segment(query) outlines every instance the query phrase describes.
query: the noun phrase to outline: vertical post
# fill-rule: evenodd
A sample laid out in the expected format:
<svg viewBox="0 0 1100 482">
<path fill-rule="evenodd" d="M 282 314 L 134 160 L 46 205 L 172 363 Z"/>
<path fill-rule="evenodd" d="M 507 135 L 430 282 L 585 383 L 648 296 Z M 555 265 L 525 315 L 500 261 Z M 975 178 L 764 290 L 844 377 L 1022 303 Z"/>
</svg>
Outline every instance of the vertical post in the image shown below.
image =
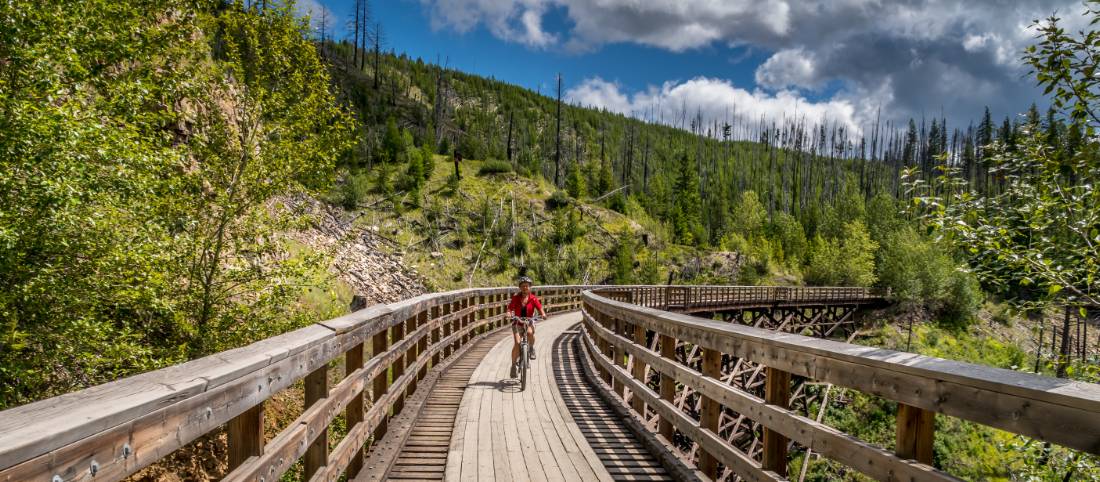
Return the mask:
<svg viewBox="0 0 1100 482">
<path fill-rule="evenodd" d="M 671 374 L 660 373 L 660 394 L 662 399 L 670 403 L 674 403 L 676 382 Z M 660 352 L 662 357 L 667 360 L 672 362 L 676 362 L 676 340 L 669 336 L 660 333 Z M 667 442 L 671 443 L 673 436 L 673 426 L 671 421 L 661 416 L 659 426 L 659 432 L 665 438 Z"/>
<path fill-rule="evenodd" d="M 364 393 L 360 390 L 349 402 L 345 411 L 345 416 L 349 430 L 364 421 Z M 345 373 L 349 375 L 364 366 L 364 344 L 360 343 L 348 351 L 345 355 Z M 360 446 L 351 460 L 346 471 L 349 478 L 354 478 L 362 468 L 365 452 L 365 448 Z"/>
<path fill-rule="evenodd" d="M 379 403 L 380 400 L 385 394 L 388 389 L 389 379 L 388 375 L 391 368 L 384 369 L 372 380 L 372 398 L 375 403 Z M 379 356 L 388 350 L 389 342 L 388 334 L 390 330 L 383 330 L 373 336 L 372 347 L 372 352 L 375 357 Z M 374 441 L 382 440 L 387 431 L 387 416 L 383 414 L 374 432 Z"/>
<path fill-rule="evenodd" d="M 704 429 L 717 434 L 719 430 L 718 426 L 721 407 L 719 403 L 703 395 L 700 419 L 700 426 Z M 702 367 L 703 375 L 709 377 L 717 379 L 721 377 L 721 362 L 722 356 L 721 352 L 704 348 L 703 353 Z M 712 479 L 717 479 L 717 459 L 710 453 L 702 451 L 699 467 L 706 476 Z"/>
<path fill-rule="evenodd" d="M 601 355 L 611 358 L 610 343 L 604 339 L 597 337 L 597 346 L 601 351 Z M 594 321 L 599 324 L 604 328 L 608 328 L 609 324 L 607 320 L 607 315 L 597 312 L 595 315 L 596 317 Z M 609 369 L 604 369 L 601 364 L 600 371 L 603 379 L 608 385 L 612 385 L 612 379 Z"/>
<path fill-rule="evenodd" d="M 765 427 L 764 432 L 764 447 L 762 467 L 766 470 L 771 470 L 782 476 L 787 476 L 787 455 L 788 439 L 777 432 Z M 789 407 L 791 380 L 790 373 L 767 366 L 765 384 L 765 403 L 777 405 L 785 409 Z"/>
<path fill-rule="evenodd" d="M 304 459 L 304 478 L 308 480 L 319 470 L 327 464 L 329 443 L 327 427 L 322 429 L 307 449 Z M 305 405 L 306 409 L 328 397 L 328 366 L 326 364 L 306 376 L 304 383 L 305 387 Z M 310 437 L 314 434 L 306 434 Z"/>
<path fill-rule="evenodd" d="M 229 470 L 231 471 L 242 465 L 246 460 L 253 456 L 262 455 L 264 443 L 263 420 L 263 403 L 261 402 L 230 420 L 227 425 L 227 431 L 229 455 Z"/>
<path fill-rule="evenodd" d="M 404 374 L 406 364 L 405 353 L 401 353 L 394 361 L 392 367 L 392 379 L 395 381 Z M 397 322 L 391 329 L 391 342 L 396 344 L 405 339 L 405 322 Z M 404 391 L 400 393 L 396 393 L 392 407 L 392 411 L 394 415 L 398 414 L 403 407 L 404 397 Z"/>
<path fill-rule="evenodd" d="M 904 404 L 899 403 L 898 408 L 896 432 L 896 455 L 904 459 L 913 459 L 926 464 L 932 464 L 933 454 L 934 427 L 935 413 L 930 411 Z"/>
<path fill-rule="evenodd" d="M 612 358 L 615 364 L 625 370 L 626 366 L 624 352 L 617 344 L 611 344 Z M 625 387 L 619 378 L 613 378 L 613 388 L 616 393 L 625 400 Z M 622 336 L 625 330 L 623 329 L 624 321 L 617 319 L 613 319 L 613 332 L 618 335 Z"/>
<path fill-rule="evenodd" d="M 437 324 L 436 327 L 431 330 L 431 343 L 433 346 L 439 344 L 441 337 L 441 329 Z M 431 309 L 430 322 L 433 323 L 440 317 L 440 308 L 434 305 Z M 435 367 L 440 363 L 441 352 L 437 351 L 432 355 L 432 366 Z"/>
<path fill-rule="evenodd" d="M 405 354 L 405 366 L 411 369 L 414 367 L 418 357 L 419 341 L 410 345 Z M 408 337 L 415 333 L 419 317 L 419 313 L 406 320 L 405 325 L 405 332 Z M 407 386 L 404 392 L 406 396 L 410 396 L 416 390 L 418 373 L 414 373 L 410 382 Z"/>
<path fill-rule="evenodd" d="M 443 337 L 446 338 L 452 334 L 452 324 L 448 321 L 443 323 Z M 441 306 L 442 309 L 439 317 L 445 317 L 451 313 L 451 304 L 448 303 Z M 443 350 L 443 358 L 447 358 L 450 357 L 452 350 L 452 344 L 447 344 Z"/>
<path fill-rule="evenodd" d="M 460 305 L 458 301 L 456 301 L 449 304 L 451 313 L 456 315 L 451 322 L 451 327 L 452 333 L 458 333 L 460 326 L 460 319 L 457 314 L 460 310 Z M 451 345 L 451 353 L 456 352 L 461 345 L 460 340 L 455 340 Z"/>
<path fill-rule="evenodd" d="M 644 386 L 647 385 L 645 377 L 646 369 L 645 363 L 638 357 L 633 357 L 633 377 Z M 633 338 L 634 344 L 641 348 L 646 348 L 646 331 L 643 326 L 635 324 L 633 327 Z M 634 411 L 640 415 L 645 420 L 646 418 L 645 405 L 642 398 L 635 394 L 632 398 L 632 404 Z"/>
<path fill-rule="evenodd" d="M 418 341 L 417 352 L 417 358 L 418 358 L 427 352 L 429 339 L 431 336 L 430 330 Z M 429 323 L 428 310 L 425 310 L 418 313 L 416 325 L 418 330 Z M 417 376 L 417 380 L 421 380 L 427 375 L 428 365 L 426 362 L 421 368 Z"/>
</svg>

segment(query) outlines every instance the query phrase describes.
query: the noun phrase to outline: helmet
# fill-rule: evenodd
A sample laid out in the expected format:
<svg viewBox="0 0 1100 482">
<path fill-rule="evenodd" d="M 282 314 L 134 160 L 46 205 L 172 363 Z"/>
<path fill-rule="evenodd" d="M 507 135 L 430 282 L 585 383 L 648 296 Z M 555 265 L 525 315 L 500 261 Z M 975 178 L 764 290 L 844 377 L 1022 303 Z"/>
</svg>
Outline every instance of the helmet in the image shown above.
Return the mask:
<svg viewBox="0 0 1100 482">
<path fill-rule="evenodd" d="M 524 283 L 531 284 L 533 284 L 533 280 L 530 277 L 526 276 L 520 276 L 517 280 L 517 285 L 520 285 Z"/>
</svg>

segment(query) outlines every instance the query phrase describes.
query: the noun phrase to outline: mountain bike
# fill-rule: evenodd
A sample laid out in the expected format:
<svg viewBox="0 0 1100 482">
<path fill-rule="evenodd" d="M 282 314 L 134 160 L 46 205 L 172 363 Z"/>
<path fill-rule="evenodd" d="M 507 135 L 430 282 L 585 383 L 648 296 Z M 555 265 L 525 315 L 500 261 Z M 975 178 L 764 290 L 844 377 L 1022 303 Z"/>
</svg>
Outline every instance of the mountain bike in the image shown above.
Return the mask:
<svg viewBox="0 0 1100 482">
<path fill-rule="evenodd" d="M 520 381 L 520 385 L 521 391 L 525 391 L 527 385 L 528 371 L 530 362 L 529 357 L 530 349 L 527 336 L 528 328 L 534 324 L 540 318 L 532 317 L 519 317 L 513 316 L 513 330 L 516 330 L 516 323 L 522 323 L 522 327 L 519 358 L 517 361 L 517 371 Z"/>
</svg>

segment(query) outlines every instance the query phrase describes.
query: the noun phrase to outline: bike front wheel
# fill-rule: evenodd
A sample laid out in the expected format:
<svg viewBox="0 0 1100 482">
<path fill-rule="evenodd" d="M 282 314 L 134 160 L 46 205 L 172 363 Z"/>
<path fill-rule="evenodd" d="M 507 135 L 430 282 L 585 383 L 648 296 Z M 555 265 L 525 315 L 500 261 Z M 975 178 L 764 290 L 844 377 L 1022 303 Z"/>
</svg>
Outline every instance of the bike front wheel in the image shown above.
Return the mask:
<svg viewBox="0 0 1100 482">
<path fill-rule="evenodd" d="M 528 359 L 528 355 L 529 347 L 524 343 L 521 348 L 519 372 L 521 391 L 525 391 L 527 385 Z"/>
</svg>

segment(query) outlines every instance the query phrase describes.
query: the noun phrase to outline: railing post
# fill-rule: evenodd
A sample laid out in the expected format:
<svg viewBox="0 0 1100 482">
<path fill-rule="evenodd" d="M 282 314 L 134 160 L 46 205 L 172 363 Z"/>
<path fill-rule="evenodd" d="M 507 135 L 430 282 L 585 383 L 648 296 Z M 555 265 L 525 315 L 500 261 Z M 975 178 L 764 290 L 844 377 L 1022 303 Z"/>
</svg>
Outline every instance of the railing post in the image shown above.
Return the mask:
<svg viewBox="0 0 1100 482">
<path fill-rule="evenodd" d="M 419 339 L 417 342 L 410 345 L 405 354 L 405 367 L 413 368 L 418 357 Z M 419 317 L 419 313 L 407 319 L 405 323 L 405 335 L 410 336 L 415 333 Z M 415 391 L 419 374 L 415 373 L 404 391 L 406 397 L 411 395 Z"/>
<path fill-rule="evenodd" d="M 626 369 L 626 364 L 624 354 L 624 350 L 617 344 L 611 344 L 612 354 L 612 358 L 615 364 L 621 368 Z M 613 378 L 613 389 L 619 396 L 625 400 L 625 389 L 624 385 L 619 378 Z M 613 332 L 619 336 L 623 336 L 625 332 L 624 321 L 614 318 L 613 321 Z"/>
<path fill-rule="evenodd" d="M 232 419 L 227 424 L 227 432 L 229 456 L 229 470 L 231 471 L 242 465 L 246 460 L 253 456 L 260 456 L 263 452 L 264 441 L 263 418 L 263 402 L 245 411 Z"/>
<path fill-rule="evenodd" d="M 456 314 L 461 310 L 459 301 L 455 301 L 449 304 L 451 313 L 456 315 L 450 323 L 451 325 L 451 333 L 458 333 L 460 326 L 460 317 Z M 455 353 L 461 345 L 461 336 L 450 345 L 450 353 Z"/>
<path fill-rule="evenodd" d="M 700 419 L 700 426 L 704 429 L 717 434 L 719 430 L 719 418 L 721 406 L 718 402 L 702 395 L 702 399 Z M 715 350 L 703 348 L 702 372 L 704 376 L 721 379 L 721 367 L 722 353 Z M 717 478 L 717 459 L 710 453 L 703 450 L 700 459 L 700 468 L 705 475 L 713 480 Z"/>
<path fill-rule="evenodd" d="M 401 353 L 396 358 L 392 366 L 392 380 L 395 381 L 404 374 L 404 370 L 406 365 L 405 353 Z M 395 324 L 391 329 L 391 335 L 392 343 L 396 344 L 405 339 L 405 321 Z M 395 396 L 392 410 L 395 415 L 400 412 L 403 407 L 404 395 L 403 391 Z"/>
<path fill-rule="evenodd" d="M 364 395 L 363 391 L 359 391 L 349 402 L 345 410 L 345 417 L 349 431 L 358 424 L 363 422 L 364 418 Z M 364 363 L 364 343 L 360 343 L 345 353 L 345 376 L 363 367 Z M 360 446 L 349 463 L 346 473 L 351 478 L 358 474 L 362 467 L 365 453 L 365 448 Z"/>
<path fill-rule="evenodd" d="M 640 357 L 633 357 L 633 377 L 643 385 L 647 385 L 645 378 L 646 366 Z M 646 331 L 643 326 L 635 324 L 633 327 L 633 342 L 641 348 L 647 348 L 646 341 Z M 644 421 L 646 419 L 645 404 L 642 398 L 634 394 L 632 397 L 632 404 L 634 411 L 640 415 Z"/>
<path fill-rule="evenodd" d="M 787 476 L 787 449 L 789 440 L 779 433 L 765 426 L 764 433 L 764 447 L 762 467 L 766 470 L 771 470 L 782 476 Z M 765 403 L 776 405 L 785 409 L 789 407 L 791 380 L 791 373 L 770 367 L 766 367 L 765 390 Z"/>
<path fill-rule="evenodd" d="M 443 338 L 449 337 L 452 333 L 452 323 L 448 321 L 442 324 L 443 330 Z M 441 313 L 439 313 L 439 317 L 445 317 L 450 314 L 452 305 L 449 303 L 441 305 Z M 447 344 L 442 351 L 443 353 L 443 358 L 449 358 L 452 352 L 452 344 Z"/>
<path fill-rule="evenodd" d="M 660 373 L 660 395 L 662 399 L 670 403 L 674 403 L 676 382 L 673 376 L 667 373 Z M 659 339 L 661 357 L 671 362 L 676 362 L 676 340 L 668 335 L 660 334 Z M 665 438 L 667 442 L 672 443 L 674 430 L 671 421 L 662 416 L 659 425 L 659 432 Z"/>
<path fill-rule="evenodd" d="M 319 470 L 327 464 L 329 440 L 327 427 L 322 429 L 313 442 L 307 449 L 304 459 L 304 478 L 308 480 Z M 305 410 L 328 397 L 329 392 L 328 383 L 328 365 L 324 364 L 319 368 L 306 376 L 304 381 L 305 389 Z"/>
<path fill-rule="evenodd" d="M 459 318 L 459 329 L 463 331 L 464 334 L 460 337 L 459 347 L 464 346 L 467 342 L 470 335 L 469 332 L 465 331 L 469 324 L 469 314 L 465 313 L 465 311 L 468 306 L 468 298 L 463 298 L 457 302 L 458 306 L 458 312 L 463 313 Z"/>
<path fill-rule="evenodd" d="M 601 355 L 607 357 L 613 361 L 613 357 L 609 342 L 603 338 L 597 337 L 597 346 L 601 351 Z M 610 329 L 610 323 L 607 315 L 598 312 L 595 319 L 596 323 L 600 324 L 604 329 Z M 612 378 L 610 370 L 603 368 L 601 364 L 600 371 L 603 379 L 608 385 L 612 385 Z"/>
<path fill-rule="evenodd" d="M 418 342 L 417 347 L 417 358 L 427 352 L 429 339 L 432 336 L 430 332 L 424 335 Z M 418 313 L 416 325 L 417 329 L 419 329 L 425 326 L 429 323 L 429 314 L 427 309 Z M 417 373 L 417 380 L 421 380 L 426 376 L 428 369 L 428 365 L 426 362 Z"/>
<path fill-rule="evenodd" d="M 431 343 L 433 346 L 438 344 L 441 339 L 441 328 L 437 324 L 431 331 Z M 437 305 L 430 308 L 430 317 L 429 322 L 435 324 L 435 321 L 439 319 L 441 310 Z M 435 367 L 440 363 L 441 352 L 437 351 L 432 356 L 432 366 Z"/>
<path fill-rule="evenodd" d="M 913 459 L 919 462 L 931 465 L 933 461 L 933 449 L 935 412 L 933 412 L 898 402 L 896 434 L 896 455 L 905 459 Z"/>
<path fill-rule="evenodd" d="M 387 391 L 389 383 L 389 373 L 392 368 L 388 367 L 373 378 L 372 385 L 372 400 L 377 404 Z M 389 330 L 385 329 L 374 335 L 372 343 L 372 354 L 376 357 L 381 355 L 388 350 L 389 342 Z M 380 441 L 387 432 L 387 416 L 383 414 L 374 432 L 374 441 Z"/>
</svg>

